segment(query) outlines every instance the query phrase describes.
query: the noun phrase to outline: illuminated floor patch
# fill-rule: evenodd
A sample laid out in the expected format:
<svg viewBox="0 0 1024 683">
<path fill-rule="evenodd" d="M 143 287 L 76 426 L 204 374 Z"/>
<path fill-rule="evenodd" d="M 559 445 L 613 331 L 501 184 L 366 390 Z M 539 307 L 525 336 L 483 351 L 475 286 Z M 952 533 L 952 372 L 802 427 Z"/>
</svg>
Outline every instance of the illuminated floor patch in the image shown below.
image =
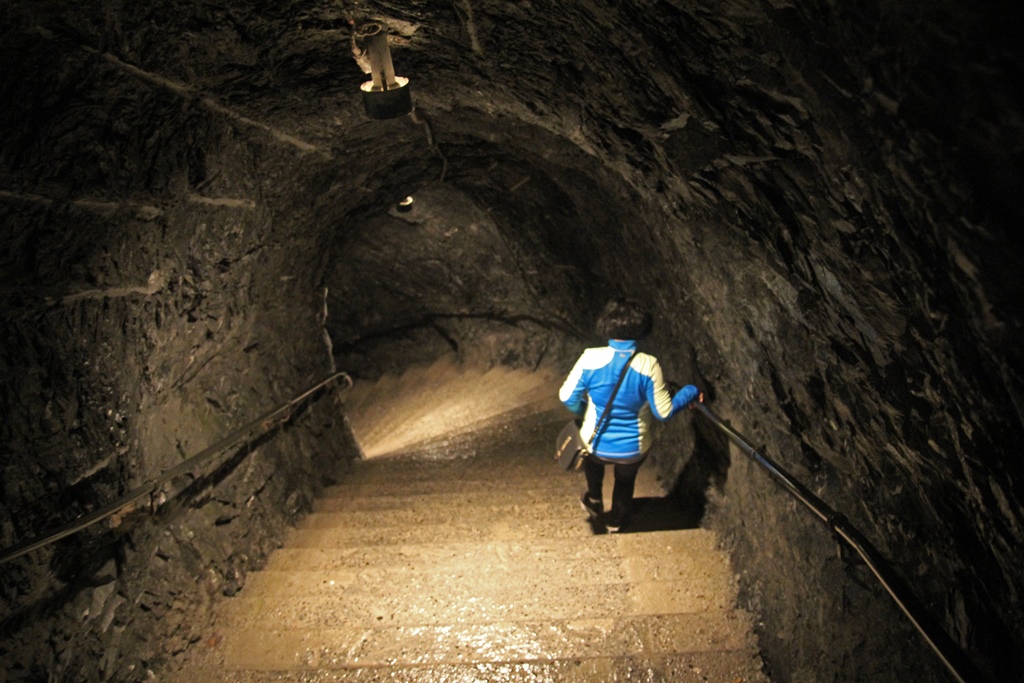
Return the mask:
<svg viewBox="0 0 1024 683">
<path fill-rule="evenodd" d="M 498 417 L 521 412 L 560 408 L 557 396 L 559 380 L 549 371 L 532 372 L 499 366 L 484 371 L 464 368 L 446 356 L 431 365 L 414 367 L 399 375 L 386 375 L 375 382 L 357 382 L 346 402 L 346 414 L 365 457 L 370 458 L 405 451 L 436 439 L 471 430 Z"/>
</svg>

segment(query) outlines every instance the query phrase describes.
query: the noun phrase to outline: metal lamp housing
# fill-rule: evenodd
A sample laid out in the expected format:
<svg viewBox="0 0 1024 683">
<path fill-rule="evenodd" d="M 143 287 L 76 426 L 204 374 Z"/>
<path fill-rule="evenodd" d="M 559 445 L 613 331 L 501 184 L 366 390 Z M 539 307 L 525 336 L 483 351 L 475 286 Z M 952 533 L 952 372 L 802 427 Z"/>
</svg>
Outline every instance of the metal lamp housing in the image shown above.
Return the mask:
<svg viewBox="0 0 1024 683">
<path fill-rule="evenodd" d="M 408 78 L 395 75 L 387 40 L 387 29 L 376 21 L 362 27 L 360 34 L 365 40 L 368 58 L 370 63 L 372 80 L 363 83 L 360 87 L 366 115 L 374 119 L 388 119 L 403 116 L 413 111 Z"/>
</svg>

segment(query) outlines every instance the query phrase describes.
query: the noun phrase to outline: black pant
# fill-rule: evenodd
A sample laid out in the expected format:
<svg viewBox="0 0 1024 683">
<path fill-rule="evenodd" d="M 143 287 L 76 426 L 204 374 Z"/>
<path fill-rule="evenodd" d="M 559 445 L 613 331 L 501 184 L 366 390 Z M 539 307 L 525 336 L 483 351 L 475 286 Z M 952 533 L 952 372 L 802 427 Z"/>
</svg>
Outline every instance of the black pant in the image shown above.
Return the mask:
<svg viewBox="0 0 1024 683">
<path fill-rule="evenodd" d="M 591 500 L 598 501 L 602 500 L 603 483 L 606 464 L 612 464 L 614 468 L 614 483 L 610 516 L 613 521 L 620 521 L 629 513 L 635 489 L 635 485 L 638 472 L 645 459 L 626 464 L 610 463 L 600 460 L 592 455 L 585 458 L 584 469 L 588 487 L 588 496 Z"/>
</svg>

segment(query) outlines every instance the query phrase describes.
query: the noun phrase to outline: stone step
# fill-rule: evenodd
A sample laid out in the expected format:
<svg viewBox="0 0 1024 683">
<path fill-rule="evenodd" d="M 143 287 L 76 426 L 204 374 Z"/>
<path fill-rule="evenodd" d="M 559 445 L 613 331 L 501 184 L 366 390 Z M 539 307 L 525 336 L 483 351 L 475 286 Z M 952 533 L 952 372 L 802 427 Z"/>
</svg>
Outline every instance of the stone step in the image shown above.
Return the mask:
<svg viewBox="0 0 1024 683">
<path fill-rule="evenodd" d="M 486 542 L 475 540 L 451 543 L 415 543 L 378 546 L 359 546 L 335 548 L 299 547 L 287 546 L 275 551 L 267 565 L 266 570 L 294 570 L 327 571 L 339 569 L 378 569 L 384 567 L 428 568 L 462 560 L 501 566 L 560 561 L 595 564 L 607 558 L 616 558 L 620 561 L 627 561 L 631 558 L 656 558 L 660 561 L 671 562 L 680 557 L 713 558 L 719 556 L 714 535 L 702 528 L 651 533 L 592 536 L 584 543 L 566 545 L 563 541 L 523 539 Z"/>
<path fill-rule="evenodd" d="M 287 626 L 301 629 L 376 624 L 382 620 L 404 625 L 575 618 L 622 614 L 664 614 L 728 608 L 735 599 L 735 582 L 725 556 L 711 547 L 713 536 L 697 531 L 595 537 L 583 544 L 467 543 L 443 546 L 400 546 L 392 553 L 355 553 L 349 546 L 333 555 L 318 547 L 317 552 L 283 554 L 268 570 L 251 574 L 240 598 L 227 603 L 221 617 L 229 625 L 246 628 Z M 292 569 L 297 561 L 310 559 L 300 570 Z"/>
<path fill-rule="evenodd" d="M 578 495 L 552 495 L 550 491 L 534 491 L 526 490 L 493 494 L 477 493 L 472 496 L 451 496 L 441 495 L 417 496 L 415 500 L 406 506 L 320 511 L 309 514 L 296 525 L 297 530 L 359 529 L 394 527 L 423 526 L 477 527 L 482 529 L 490 526 L 531 528 L 546 522 L 574 525 L 586 519 L 586 514 L 578 503 Z M 635 502 L 639 511 L 634 516 L 641 514 L 646 501 Z M 367 505 L 380 499 L 366 500 L 359 499 L 359 503 Z M 390 503 L 395 498 L 389 497 L 385 502 Z M 339 501 L 356 505 L 355 501 Z M 321 507 L 330 502 L 325 500 Z"/>
<path fill-rule="evenodd" d="M 573 501 L 578 497 L 570 494 L 578 489 L 579 481 L 567 484 L 561 483 L 556 487 L 530 488 L 514 487 L 503 493 L 496 492 L 493 485 L 487 490 L 467 490 L 453 493 L 449 492 L 424 493 L 409 495 L 359 495 L 353 497 L 338 495 L 328 498 L 319 498 L 314 505 L 314 512 L 319 513 L 402 510 L 424 514 L 455 506 L 472 508 L 492 506 L 502 502 L 506 504 L 539 504 L 565 500 Z"/>
<path fill-rule="evenodd" d="M 562 539 L 567 542 L 573 539 L 587 540 L 604 531 L 588 522 L 585 514 L 578 506 L 576 492 L 557 503 L 510 505 L 492 505 L 475 508 L 448 507 L 436 514 L 426 515 L 413 510 L 390 510 L 325 513 L 312 513 L 288 533 L 286 542 L 289 547 L 310 547 L 337 548 L 365 545 L 393 545 L 487 541 L 510 541 L 520 539 Z M 635 532 L 671 528 L 672 524 L 658 525 L 656 519 L 644 519 L 647 502 L 640 500 L 631 526 L 626 529 Z M 671 511 L 666 511 L 665 519 L 670 521 Z M 651 507 L 660 499 L 650 499 Z"/>
<path fill-rule="evenodd" d="M 730 609 L 732 596 L 706 582 L 691 584 L 679 582 L 595 583 L 583 578 L 574 583 L 520 585 L 513 579 L 500 586 L 483 586 L 454 581 L 395 586 L 390 590 L 367 586 L 346 586 L 314 595 L 262 594 L 226 602 L 217 620 L 224 628 L 262 628 L 313 629 L 350 627 L 484 624 L 499 621 L 532 621 L 606 618 L 610 615 L 630 616 L 690 613 Z"/>
<path fill-rule="evenodd" d="M 408 564 L 401 560 L 369 566 L 331 566 L 321 569 L 295 569 L 299 555 L 274 565 L 285 569 L 267 569 L 252 573 L 247 577 L 244 597 L 265 589 L 281 593 L 311 594 L 328 593 L 351 586 L 420 584 L 438 582 L 437 578 L 425 573 L 421 566 Z M 520 581 L 523 574 L 528 571 L 549 577 L 552 582 L 570 582 L 582 577 L 597 582 L 608 583 L 627 582 L 630 567 L 624 562 L 595 562 L 595 558 L 579 559 L 561 556 L 523 557 L 490 566 L 482 566 L 475 557 L 450 558 L 433 566 L 431 570 L 447 577 L 460 577 L 467 586 L 489 581 Z"/>
<path fill-rule="evenodd" d="M 623 583 L 687 583 L 690 590 L 699 596 L 712 590 L 725 591 L 727 599 L 734 593 L 725 589 L 734 582 L 726 565 L 717 558 L 693 558 L 665 560 L 661 558 L 574 558 L 562 553 L 541 557 L 509 559 L 489 558 L 482 562 L 479 555 L 452 557 L 427 569 L 400 563 L 370 567 L 345 567 L 320 570 L 294 569 L 263 570 L 249 575 L 242 600 L 258 593 L 267 596 L 329 597 L 342 590 L 387 592 L 395 587 L 408 586 L 429 593 L 442 593 L 449 590 L 482 591 L 493 586 L 515 581 L 517 590 L 527 591 L 536 584 L 538 590 L 548 586 L 569 586 L 583 581 L 608 584 Z"/>
<path fill-rule="evenodd" d="M 535 469 L 522 469 L 503 472 L 500 478 L 481 470 L 475 471 L 452 472 L 446 477 L 413 474 L 407 478 L 395 477 L 378 481 L 375 477 L 370 479 L 354 477 L 339 484 L 325 488 L 323 495 L 324 503 L 332 499 L 353 500 L 361 497 L 369 499 L 428 496 L 441 497 L 448 496 L 455 500 L 462 495 L 490 494 L 496 496 L 499 492 L 528 491 L 541 491 L 556 495 L 582 491 L 585 486 L 582 473 L 561 473 L 553 463 L 546 476 Z"/>
<path fill-rule="evenodd" d="M 403 371 L 401 386 L 395 393 L 399 395 L 416 394 L 423 394 L 434 391 L 443 391 L 444 385 L 452 378 L 463 372 L 461 364 L 456 355 L 452 354 L 437 358 L 431 363 L 424 363 L 413 366 Z"/>
<path fill-rule="evenodd" d="M 446 433 L 404 447 L 397 453 L 400 457 L 428 462 L 455 459 L 459 456 L 472 458 L 490 454 L 500 456 L 509 452 L 536 455 L 552 448 L 556 437 L 564 424 L 571 416 L 559 402 L 548 397 L 520 406 L 506 406 L 505 412 L 497 411 L 461 425 L 454 426 Z M 534 426 L 532 432 L 524 432 L 522 421 L 532 422 Z M 490 435 L 481 435 L 476 432 L 490 431 Z M 510 434 L 516 440 L 509 440 Z"/>
<path fill-rule="evenodd" d="M 557 377 L 549 370 L 530 371 L 499 366 L 485 370 L 459 367 L 446 357 L 430 366 L 411 368 L 401 375 L 390 373 L 381 377 L 372 388 L 364 388 L 364 383 L 353 389 L 346 413 L 358 441 L 366 457 L 374 457 L 410 448 L 416 444 L 472 429 L 474 425 L 528 405 L 542 402 L 549 408 L 557 407 Z"/>
<path fill-rule="evenodd" d="M 556 465 L 552 457 L 539 462 L 536 455 L 528 462 L 520 464 L 507 462 L 488 465 L 450 466 L 443 462 L 433 469 L 411 468 L 407 471 L 397 468 L 390 471 L 377 470 L 368 472 L 357 469 L 343 482 L 325 489 L 322 496 L 322 505 L 335 505 L 329 501 L 366 499 L 366 505 L 374 505 L 373 499 L 413 499 L 423 496 L 448 497 L 456 504 L 462 496 L 476 497 L 483 495 L 517 495 L 521 492 L 535 492 L 539 495 L 565 495 L 577 497 L 587 487 L 582 471 L 565 472 Z M 637 498 L 662 498 L 665 494 L 665 490 L 653 467 L 643 466 L 638 476 L 635 492 Z M 610 502 L 613 477 L 609 467 L 605 476 L 605 501 Z"/>
<path fill-rule="evenodd" d="M 457 468 L 480 468 L 492 466 L 492 461 L 504 462 L 535 462 L 545 460 L 537 456 L 553 447 L 563 421 L 547 415 L 541 422 L 540 416 L 531 416 L 515 422 L 503 418 L 492 421 L 483 421 L 479 428 L 474 428 L 427 440 L 447 444 L 452 452 L 445 458 L 424 458 L 417 455 L 403 455 L 357 461 L 356 470 L 387 472 L 397 470 L 429 470 L 442 465 Z M 528 427 L 531 431 L 524 435 L 523 430 Z M 380 462 L 380 468 L 375 467 Z"/>
<path fill-rule="evenodd" d="M 503 427 L 508 421 L 502 419 L 486 420 L 465 431 L 417 442 L 417 447 L 383 457 L 354 461 L 353 472 L 365 470 L 382 478 L 389 472 L 444 472 L 448 470 L 489 471 L 497 467 L 510 466 L 514 467 L 547 462 L 546 453 L 550 448 L 553 459 L 557 428 L 550 424 L 528 441 L 510 434 L 508 429 Z M 431 446 L 435 444 L 448 449 L 448 455 L 444 457 L 430 457 L 420 445 Z M 379 464 L 380 468 L 369 468 L 366 464 Z"/>
<path fill-rule="evenodd" d="M 394 477 L 404 479 L 443 478 L 473 474 L 499 479 L 501 474 L 496 469 L 512 468 L 514 474 L 547 477 L 558 471 L 554 459 L 555 440 L 565 421 L 561 413 L 553 414 L 542 423 L 533 425 L 535 433 L 526 438 L 510 430 L 505 419 L 500 419 L 480 425 L 469 432 L 436 441 L 444 447 L 463 456 L 438 459 L 423 457 L 419 452 L 372 459 L 355 461 L 345 483 L 357 483 L 363 481 L 386 481 Z M 466 445 L 465 449 L 452 447 Z"/>
<path fill-rule="evenodd" d="M 516 373 L 508 368 L 496 367 L 484 374 L 468 374 L 455 383 L 445 385 L 446 392 L 435 392 L 428 396 L 417 397 L 417 407 L 412 414 L 401 409 L 407 402 L 395 405 L 395 410 L 379 415 L 377 421 L 367 429 L 364 450 L 369 458 L 394 450 L 396 444 L 411 444 L 434 439 L 441 435 L 451 435 L 467 430 L 476 422 L 506 412 L 516 405 L 514 392 L 516 384 L 524 381 L 524 373 Z"/>
<path fill-rule="evenodd" d="M 393 407 L 395 401 L 407 399 L 413 395 L 427 392 L 438 383 L 432 379 L 438 372 L 438 368 L 447 367 L 454 371 L 454 362 L 442 359 L 432 365 L 421 365 L 408 369 L 402 374 L 400 383 L 394 387 L 389 401 Z M 374 404 L 374 396 L 368 391 L 364 402 L 350 406 L 350 421 L 363 427 L 362 419 L 369 405 Z M 378 400 L 385 397 L 377 396 Z"/>
<path fill-rule="evenodd" d="M 357 380 L 345 404 L 346 414 L 351 421 L 362 415 L 367 407 L 381 402 L 382 398 L 391 394 L 400 386 L 401 380 L 400 376 L 388 372 L 375 381 Z"/>
<path fill-rule="evenodd" d="M 412 453 L 430 446 L 435 442 L 448 443 L 453 439 L 498 424 L 507 424 L 525 416 L 533 416 L 543 413 L 557 413 L 560 417 L 566 414 L 564 407 L 550 391 L 550 387 L 543 386 L 529 391 L 503 407 L 495 408 L 491 414 L 444 424 L 441 417 L 434 415 L 413 417 L 399 425 L 395 425 L 390 433 L 376 435 L 366 450 L 367 457 L 378 457 L 393 453 Z M 437 426 L 443 424 L 443 429 Z"/>
<path fill-rule="evenodd" d="M 463 371 L 450 362 L 439 362 L 423 370 L 411 370 L 406 372 L 401 383 L 390 396 L 382 396 L 380 405 L 373 403 L 372 409 L 368 406 L 366 411 L 358 417 L 357 422 L 362 431 L 358 434 L 368 448 L 377 442 L 383 435 L 405 428 L 442 407 L 450 404 L 452 396 L 460 396 L 472 390 L 472 385 L 481 381 L 483 374 L 477 371 Z M 503 369 L 498 372 L 490 373 L 491 381 L 501 382 L 510 369 Z M 435 428 L 443 430 L 444 424 L 440 423 Z M 436 418 L 444 417 L 441 412 Z"/>
<path fill-rule="evenodd" d="M 583 540 L 594 536 L 594 530 L 581 520 L 576 523 L 568 523 L 563 519 L 547 520 L 528 520 L 497 520 L 486 523 L 470 523 L 459 520 L 448 524 L 426 522 L 408 526 L 339 527 L 322 529 L 295 529 L 288 533 L 286 544 L 291 547 L 311 547 L 334 548 L 368 545 L 399 545 L 413 543 L 446 543 L 476 541 L 496 541 L 528 538 L 541 539 Z"/>
<path fill-rule="evenodd" d="M 493 682 L 512 683 L 579 683 L 645 681 L 653 683 L 768 683 L 762 671 L 760 658 L 748 649 L 683 653 L 679 654 L 555 659 L 544 657 L 529 661 L 428 665 L 367 667 L 312 672 L 307 669 L 284 671 L 228 670 L 215 664 L 189 672 L 186 683 L 477 683 Z"/>
<path fill-rule="evenodd" d="M 451 356 L 444 356 L 431 363 L 420 364 L 406 369 L 400 372 L 387 372 L 371 384 L 370 390 L 360 404 L 352 406 L 353 416 L 357 418 L 366 417 L 372 407 L 388 407 L 404 400 L 411 395 L 423 395 L 428 396 L 436 392 L 442 393 L 462 382 L 467 373 L 479 375 L 479 371 L 462 367 L 458 360 Z"/>
<path fill-rule="evenodd" d="M 528 461 L 514 461 L 508 457 L 503 461 L 495 459 L 491 463 L 443 464 L 431 468 L 411 467 L 406 470 L 397 467 L 390 470 L 382 469 L 364 472 L 357 465 L 345 480 L 326 489 L 325 496 L 350 495 L 353 488 L 371 493 L 374 487 L 381 487 L 381 492 L 391 496 L 390 491 L 403 486 L 421 486 L 426 489 L 438 489 L 439 493 L 447 485 L 456 490 L 461 482 L 488 483 L 491 490 L 499 490 L 507 485 L 523 488 L 552 483 L 557 487 L 583 482 L 582 472 L 570 473 L 560 470 L 554 460 L 553 449 L 551 459 L 540 460 L 535 456 Z M 411 491 L 412 496 L 418 491 Z"/>
<path fill-rule="evenodd" d="M 401 376 L 388 373 L 380 378 L 366 397 L 358 406 L 352 405 L 346 413 L 357 438 L 389 412 L 391 404 L 395 399 L 395 393 L 401 389 Z"/>
<path fill-rule="evenodd" d="M 375 382 L 363 379 L 354 378 L 352 386 L 344 396 L 343 403 L 346 416 L 350 416 L 362 404 L 372 391 Z"/>
<path fill-rule="evenodd" d="M 498 505 L 529 505 L 567 502 L 575 517 L 578 510 L 578 498 L 585 487 L 582 481 L 575 481 L 565 485 L 534 487 L 512 487 L 496 491 L 459 486 L 465 490 L 457 492 L 418 493 L 405 496 L 394 494 L 345 496 L 340 494 L 329 498 L 318 499 L 314 505 L 314 513 L 366 512 L 381 511 L 414 511 L 421 514 L 426 514 L 438 509 L 455 506 L 465 506 L 470 509 Z M 660 488 L 652 491 L 645 486 L 643 492 L 638 485 L 637 505 L 643 507 L 648 499 L 658 499 L 648 493 L 660 493 Z M 658 486 L 656 482 L 651 486 Z"/>
<path fill-rule="evenodd" d="M 308 515 L 295 527 L 300 530 L 381 527 L 400 527 L 423 524 L 440 525 L 478 525 L 482 527 L 495 522 L 514 525 L 551 520 L 572 523 L 584 515 L 575 496 L 556 496 L 544 495 L 542 500 L 533 501 L 519 500 L 517 496 L 502 492 L 485 501 L 478 494 L 476 503 L 469 503 L 465 497 L 454 498 L 439 495 L 419 497 L 421 504 L 402 508 L 370 510 L 350 510 L 334 512 L 315 512 Z"/>
<path fill-rule="evenodd" d="M 604 657 L 619 658 L 643 654 L 654 655 L 741 650 L 749 645 L 749 617 L 731 610 L 716 610 L 698 614 L 679 614 L 610 619 L 581 619 L 533 622 L 501 622 L 436 626 L 389 626 L 370 628 L 237 630 L 225 639 L 224 660 L 227 669 L 273 671 L 330 670 L 365 667 L 426 666 L 478 663 L 500 663 Z"/>
</svg>

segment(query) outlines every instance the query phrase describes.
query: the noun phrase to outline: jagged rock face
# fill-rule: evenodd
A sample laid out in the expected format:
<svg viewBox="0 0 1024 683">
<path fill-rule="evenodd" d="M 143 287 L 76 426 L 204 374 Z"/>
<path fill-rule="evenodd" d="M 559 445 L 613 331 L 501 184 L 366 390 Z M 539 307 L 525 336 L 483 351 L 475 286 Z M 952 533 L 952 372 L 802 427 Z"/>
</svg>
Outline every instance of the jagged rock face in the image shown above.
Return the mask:
<svg viewBox="0 0 1024 683">
<path fill-rule="evenodd" d="M 954 636 L 1000 681 L 1019 677 L 1024 630 L 1019 611 L 1022 489 L 1012 450 L 1021 437 L 1020 238 L 1011 230 L 1022 216 L 1011 190 L 1020 186 L 1019 61 L 1007 13 L 986 15 L 951 2 L 842 9 L 827 2 L 460 2 L 357 3 L 7 3 L 4 9 L 0 210 L 3 229 L 3 542 L 9 544 L 133 486 L 330 370 L 332 338 L 342 367 L 357 371 L 411 362 L 439 343 L 477 362 L 570 363 L 604 297 L 622 292 L 647 300 L 659 321 L 650 345 L 671 377 L 702 383 L 718 411 L 862 528 Z M 163 617 L 237 582 L 313 494 L 321 471 L 353 454 L 346 432 L 325 404 L 290 436 L 271 440 L 201 507 L 115 536 L 100 534 L 5 567 L 4 600 L 15 633 L 8 670 L 132 679 L 200 636 Z M 826 533 L 738 455 L 726 471 L 722 440 L 697 422 L 665 430 L 661 448 L 679 450 L 671 468 L 697 467 L 711 484 L 709 522 L 729 538 L 749 596 L 764 614 L 766 655 L 780 680 L 891 680 L 941 676 L 931 656 L 861 569 L 845 572 Z M 386 122 L 366 119 L 358 95 L 366 64 L 354 32 L 370 18 L 388 23 L 396 72 L 412 80 L 415 114 Z M 395 203 L 411 194 L 431 217 L 396 214 Z M 51 630 L 46 647 L 17 647 Z"/>
</svg>

